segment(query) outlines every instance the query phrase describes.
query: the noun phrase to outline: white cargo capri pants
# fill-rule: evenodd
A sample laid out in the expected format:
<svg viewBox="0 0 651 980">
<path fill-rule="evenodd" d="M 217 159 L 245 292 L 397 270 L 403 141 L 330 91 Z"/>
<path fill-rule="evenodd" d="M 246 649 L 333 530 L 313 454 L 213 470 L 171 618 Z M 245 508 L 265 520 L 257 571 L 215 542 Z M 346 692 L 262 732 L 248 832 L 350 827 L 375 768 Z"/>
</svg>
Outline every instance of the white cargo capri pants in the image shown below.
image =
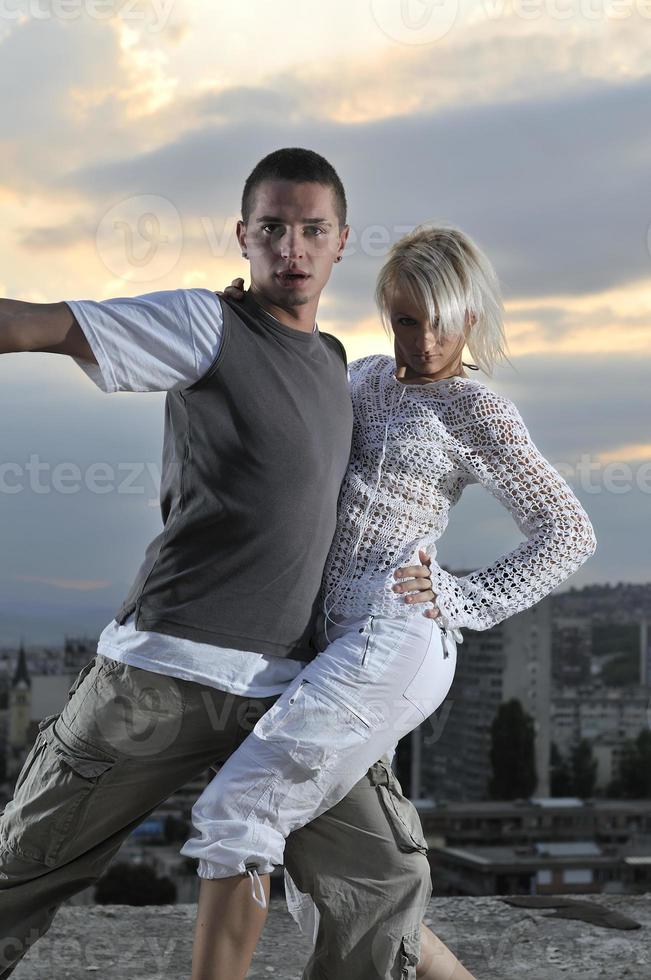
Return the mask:
<svg viewBox="0 0 651 980">
<path fill-rule="evenodd" d="M 328 627 L 329 645 L 302 670 L 217 773 L 192 807 L 192 821 L 196 834 L 184 843 L 180 853 L 199 860 L 197 874 L 204 879 L 250 874 L 254 899 L 264 907 L 264 895 L 258 876 L 282 864 L 286 837 L 338 803 L 378 759 L 395 748 L 396 743 L 430 716 L 443 702 L 455 677 L 456 641 L 438 622 L 419 614 L 398 619 L 376 616 Z"/>
</svg>

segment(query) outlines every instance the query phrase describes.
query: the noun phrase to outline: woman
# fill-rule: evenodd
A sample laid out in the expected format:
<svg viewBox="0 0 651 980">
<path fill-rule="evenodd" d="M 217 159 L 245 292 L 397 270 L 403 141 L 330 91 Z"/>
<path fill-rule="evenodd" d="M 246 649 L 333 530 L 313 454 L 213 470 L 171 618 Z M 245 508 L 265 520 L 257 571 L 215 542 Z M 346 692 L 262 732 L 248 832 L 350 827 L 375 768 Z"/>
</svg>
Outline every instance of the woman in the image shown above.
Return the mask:
<svg viewBox="0 0 651 980">
<path fill-rule="evenodd" d="M 323 576 L 323 624 L 319 655 L 297 676 L 202 793 L 191 814 L 197 834 L 185 843 L 180 853 L 198 858 L 202 880 L 193 963 L 193 979 L 244 977 L 266 915 L 270 870 L 282 863 L 285 837 L 337 803 L 378 759 L 441 706 L 453 680 L 461 626 L 484 630 L 535 604 L 572 573 L 595 551 L 596 543 L 590 520 L 567 484 L 537 450 L 514 403 L 463 372 L 462 351 L 466 344 L 479 366 L 490 376 L 495 360 L 505 356 L 501 298 L 492 265 L 469 237 L 454 228 L 421 226 L 395 244 L 379 275 L 375 295 L 383 321 L 393 334 L 395 359 L 375 354 L 352 363 L 349 372 L 355 423 L 351 456 L 340 494 L 337 528 Z M 424 548 L 433 556 L 452 507 L 468 484 L 482 483 L 510 512 L 527 540 L 486 567 L 458 579 L 431 561 L 434 612 L 427 619 L 399 595 L 414 583 L 393 581 L 391 569 L 415 563 Z M 424 926 L 418 976 L 459 980 L 470 975 Z M 232 884 L 248 874 L 259 911 Z M 219 923 L 239 921 L 234 932 Z"/>
</svg>

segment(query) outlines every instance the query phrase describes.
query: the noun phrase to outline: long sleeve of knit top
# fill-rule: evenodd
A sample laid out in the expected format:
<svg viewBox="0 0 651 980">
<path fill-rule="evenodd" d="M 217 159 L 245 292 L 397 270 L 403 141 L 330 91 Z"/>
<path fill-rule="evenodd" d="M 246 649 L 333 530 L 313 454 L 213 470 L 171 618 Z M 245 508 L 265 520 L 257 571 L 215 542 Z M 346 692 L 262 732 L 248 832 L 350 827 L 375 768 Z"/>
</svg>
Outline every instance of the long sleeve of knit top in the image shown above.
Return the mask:
<svg viewBox="0 0 651 980">
<path fill-rule="evenodd" d="M 350 378 L 355 421 L 351 459 L 340 493 L 337 529 L 325 570 L 323 590 L 324 608 L 330 617 L 342 619 L 371 613 L 401 617 L 423 612 L 392 591 L 394 570 L 403 564 L 419 564 L 418 549 L 424 547 L 432 557 L 432 584 L 442 616 L 437 621 L 461 638 L 460 626 L 482 631 L 535 604 L 578 569 L 597 548 L 591 520 L 566 482 L 537 449 L 515 404 L 475 379 L 456 377 L 421 385 L 405 385 L 395 379 L 395 361 L 387 356 L 375 355 L 351 363 Z M 467 484 L 480 483 L 508 510 L 525 539 L 517 547 L 469 575 L 457 577 L 442 569 L 435 560 L 436 543 L 447 526 L 449 513 Z"/>
</svg>

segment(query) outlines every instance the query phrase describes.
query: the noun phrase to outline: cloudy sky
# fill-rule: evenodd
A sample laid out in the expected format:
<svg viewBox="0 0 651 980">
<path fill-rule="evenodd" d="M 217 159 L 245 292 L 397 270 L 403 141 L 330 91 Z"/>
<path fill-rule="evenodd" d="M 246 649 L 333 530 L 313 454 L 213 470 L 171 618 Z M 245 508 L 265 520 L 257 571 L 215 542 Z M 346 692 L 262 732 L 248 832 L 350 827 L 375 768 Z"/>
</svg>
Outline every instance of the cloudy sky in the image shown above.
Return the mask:
<svg viewBox="0 0 651 980">
<path fill-rule="evenodd" d="M 242 183 L 258 159 L 279 145 L 309 145 L 333 161 L 347 187 L 353 243 L 324 294 L 318 323 L 342 338 L 351 357 L 388 348 L 372 304 L 373 283 L 389 243 L 420 220 L 441 220 L 459 225 L 481 244 L 494 262 L 505 293 L 510 359 L 487 382 L 517 403 L 536 444 L 568 480 L 595 524 L 599 550 L 570 582 L 647 581 L 651 466 L 649 383 L 651 364 L 651 226 L 648 39 L 651 5 L 643 0 L 526 0 L 389 0 L 217 3 L 212 0 L 4 0 L 0 5 L 0 88 L 4 93 L 0 138 L 0 295 L 26 300 L 97 299 L 181 287 L 219 288 L 246 269 L 233 239 Z M 150 539 L 161 528 L 157 502 L 163 394 L 102 394 L 73 361 L 56 355 L 20 354 L 0 358 L 0 428 L 2 439 L 0 590 L 0 642 L 58 640 L 65 631 L 99 630 L 120 604 Z M 439 546 L 439 559 L 452 568 L 478 568 L 521 540 L 510 516 L 480 487 L 465 493 Z"/>
</svg>

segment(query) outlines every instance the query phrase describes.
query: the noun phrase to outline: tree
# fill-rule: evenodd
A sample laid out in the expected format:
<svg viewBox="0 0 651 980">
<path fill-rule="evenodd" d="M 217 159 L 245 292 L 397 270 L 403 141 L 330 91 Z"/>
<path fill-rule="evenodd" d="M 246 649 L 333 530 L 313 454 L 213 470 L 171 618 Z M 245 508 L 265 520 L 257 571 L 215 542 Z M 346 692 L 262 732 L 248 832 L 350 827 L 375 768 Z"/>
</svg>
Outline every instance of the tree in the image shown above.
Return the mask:
<svg viewBox="0 0 651 980">
<path fill-rule="evenodd" d="M 186 840 L 190 834 L 190 828 L 187 821 L 169 814 L 165 817 L 164 826 L 164 834 L 166 843 L 173 843 Z"/>
<path fill-rule="evenodd" d="M 488 787 L 491 798 L 504 800 L 529 797 L 535 789 L 537 778 L 535 762 L 535 735 L 533 718 L 525 712 L 519 700 L 512 699 L 500 706 L 491 726 L 491 747 L 490 756 L 493 774 Z"/>
<path fill-rule="evenodd" d="M 642 729 L 635 740 L 628 740 L 624 743 L 619 776 L 610 783 L 608 789 L 608 795 L 616 797 L 646 799 L 651 798 L 651 729 Z"/>
<path fill-rule="evenodd" d="M 574 795 L 580 798 L 585 799 L 592 796 L 595 788 L 597 773 L 597 761 L 593 758 L 591 742 L 583 738 L 573 750 L 571 758 L 572 783 Z"/>
<path fill-rule="evenodd" d="M 550 762 L 550 789 L 552 797 L 562 797 L 572 795 L 572 774 L 568 762 L 561 754 L 556 744 L 552 741 L 551 745 Z"/>
<path fill-rule="evenodd" d="M 111 865 L 97 883 L 94 894 L 95 902 L 99 904 L 123 904 L 137 906 L 175 904 L 177 891 L 172 879 L 166 877 L 159 877 L 155 869 L 145 864 L 132 864 L 125 862 L 119 862 Z"/>
</svg>

